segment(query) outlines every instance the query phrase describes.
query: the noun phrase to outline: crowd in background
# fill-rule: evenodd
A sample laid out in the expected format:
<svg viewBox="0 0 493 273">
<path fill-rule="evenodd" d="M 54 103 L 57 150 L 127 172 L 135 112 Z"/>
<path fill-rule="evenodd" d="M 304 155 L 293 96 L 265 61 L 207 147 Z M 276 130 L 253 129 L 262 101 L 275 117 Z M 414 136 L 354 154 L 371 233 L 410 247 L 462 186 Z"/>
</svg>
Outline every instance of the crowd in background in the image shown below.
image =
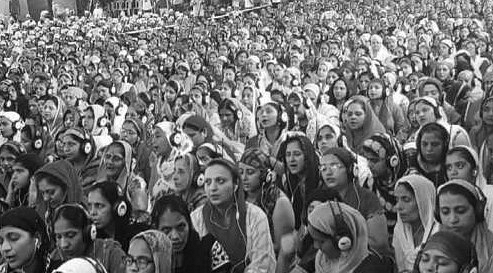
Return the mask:
<svg viewBox="0 0 493 273">
<path fill-rule="evenodd" d="M 42 13 L 39 20 L 15 18 L 0 22 L 0 236 L 1 272 L 49 273 L 130 272 L 180 273 L 203 272 L 317 272 L 411 272 L 490 273 L 493 269 L 493 32 L 493 2 L 476 0 L 446 1 L 333 1 L 284 1 L 236 3 L 221 8 L 210 2 L 194 1 L 168 6 L 161 14 L 145 13 L 108 17 L 99 11 L 82 16 Z"/>
</svg>

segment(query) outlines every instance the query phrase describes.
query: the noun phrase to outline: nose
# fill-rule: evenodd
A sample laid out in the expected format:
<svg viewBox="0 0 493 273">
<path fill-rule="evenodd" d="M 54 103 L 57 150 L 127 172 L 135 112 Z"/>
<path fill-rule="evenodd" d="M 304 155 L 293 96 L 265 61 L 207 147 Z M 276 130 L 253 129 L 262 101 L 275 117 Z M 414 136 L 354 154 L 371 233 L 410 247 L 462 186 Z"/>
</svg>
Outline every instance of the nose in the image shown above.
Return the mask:
<svg viewBox="0 0 493 273">
<path fill-rule="evenodd" d="M 168 234 L 168 236 L 172 242 L 176 242 L 179 241 L 180 237 L 178 233 L 175 229 L 172 229 Z"/>
<path fill-rule="evenodd" d="M 425 271 L 423 272 L 431 273 L 435 272 L 436 267 L 433 261 L 429 260 L 431 261 L 425 261 L 427 262 L 421 261 L 420 264 L 420 268 L 421 268 Z"/>
<path fill-rule="evenodd" d="M 395 206 L 396 211 L 398 212 L 402 212 L 403 209 L 401 204 L 403 204 L 399 201 L 398 200 Z"/>
<path fill-rule="evenodd" d="M 60 243 L 59 244 L 61 249 L 64 250 L 68 249 L 68 247 L 69 245 L 67 240 L 66 239 L 62 237 L 60 240 Z"/>
<path fill-rule="evenodd" d="M 11 244 L 6 240 L 4 240 L 0 246 L 0 251 L 1 249 L 2 254 L 4 254 L 9 251 L 12 249 Z M 4 256 L 6 255 L 2 255 Z"/>
<path fill-rule="evenodd" d="M 44 193 L 42 194 L 43 200 L 43 201 L 48 202 L 51 200 L 51 196 L 48 194 Z"/>
</svg>

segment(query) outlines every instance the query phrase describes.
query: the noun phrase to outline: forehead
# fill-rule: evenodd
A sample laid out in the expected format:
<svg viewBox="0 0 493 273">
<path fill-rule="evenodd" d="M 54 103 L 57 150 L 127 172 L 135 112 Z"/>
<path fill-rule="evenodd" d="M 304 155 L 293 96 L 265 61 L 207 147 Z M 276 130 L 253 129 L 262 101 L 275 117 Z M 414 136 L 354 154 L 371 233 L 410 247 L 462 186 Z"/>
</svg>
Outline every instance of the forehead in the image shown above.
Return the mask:
<svg viewBox="0 0 493 273">
<path fill-rule="evenodd" d="M 341 163 L 342 165 L 342 162 L 336 155 L 332 154 L 325 154 L 327 155 L 323 155 L 320 160 L 321 163 Z"/>
<path fill-rule="evenodd" d="M 216 164 L 207 167 L 204 174 L 206 178 L 214 178 L 218 177 L 227 178 L 232 178 L 232 174 L 230 170 L 226 167 L 222 165 Z"/>
<path fill-rule="evenodd" d="M 150 249 L 147 243 L 142 239 L 134 239 L 130 244 L 128 252 L 129 254 L 135 257 L 144 256 L 148 257 L 152 257 L 152 254 Z"/>
</svg>

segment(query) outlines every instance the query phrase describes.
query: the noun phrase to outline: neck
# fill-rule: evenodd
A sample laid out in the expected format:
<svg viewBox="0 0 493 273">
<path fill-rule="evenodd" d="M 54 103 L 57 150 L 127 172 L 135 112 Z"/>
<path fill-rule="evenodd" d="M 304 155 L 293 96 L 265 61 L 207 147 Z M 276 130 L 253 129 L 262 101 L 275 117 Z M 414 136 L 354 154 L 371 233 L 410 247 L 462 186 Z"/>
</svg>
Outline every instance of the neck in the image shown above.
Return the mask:
<svg viewBox="0 0 493 273">
<path fill-rule="evenodd" d="M 266 128 L 265 129 L 265 135 L 267 139 L 270 143 L 272 143 L 276 141 L 280 134 L 280 130 L 278 126 L 276 126 L 278 125 Z"/>
<path fill-rule="evenodd" d="M 36 273 L 40 271 L 39 261 L 37 258 L 36 251 L 33 255 L 33 256 L 28 262 L 26 265 L 22 266 L 21 270 L 26 273 Z"/>
<path fill-rule="evenodd" d="M 105 228 L 104 229 L 104 230 L 109 237 L 111 238 L 115 238 L 115 225 L 116 224 L 112 223 L 110 224 Z"/>
<path fill-rule="evenodd" d="M 259 195 L 261 194 L 261 188 L 258 188 L 258 189 L 251 191 L 246 192 L 246 201 L 251 202 L 249 203 L 255 204 Z"/>
<path fill-rule="evenodd" d="M 344 188 L 337 189 L 337 191 L 342 199 L 346 199 L 346 198 L 348 191 L 348 187 L 342 187 Z"/>
<path fill-rule="evenodd" d="M 412 230 L 413 233 L 415 233 L 422 228 L 423 228 L 423 226 L 420 220 L 418 219 L 419 220 L 410 223 Z"/>
<path fill-rule="evenodd" d="M 222 217 L 224 217 L 229 209 L 231 209 L 234 204 L 234 202 L 233 201 L 229 201 L 219 205 L 213 205 L 215 208 L 219 213 Z"/>
</svg>

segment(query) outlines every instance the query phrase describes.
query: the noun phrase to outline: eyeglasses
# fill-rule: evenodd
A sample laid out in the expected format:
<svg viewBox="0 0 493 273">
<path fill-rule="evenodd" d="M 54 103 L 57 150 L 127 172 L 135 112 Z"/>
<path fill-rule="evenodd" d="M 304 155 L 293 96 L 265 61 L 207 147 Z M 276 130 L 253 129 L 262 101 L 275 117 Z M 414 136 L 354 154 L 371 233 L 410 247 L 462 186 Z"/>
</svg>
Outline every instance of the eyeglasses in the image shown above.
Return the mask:
<svg viewBox="0 0 493 273">
<path fill-rule="evenodd" d="M 340 169 L 342 169 L 346 167 L 341 163 L 330 163 L 328 164 L 321 164 L 319 168 L 320 168 L 321 171 L 326 171 L 330 169 L 332 173 Z"/>
<path fill-rule="evenodd" d="M 153 263 L 153 260 L 149 258 L 145 257 L 139 257 L 135 258 L 129 255 L 127 255 L 127 256 L 123 258 L 123 263 L 128 267 L 132 266 L 134 263 L 136 264 L 138 269 L 141 270 L 142 270 L 146 269 L 149 265 L 149 264 Z"/>
</svg>

